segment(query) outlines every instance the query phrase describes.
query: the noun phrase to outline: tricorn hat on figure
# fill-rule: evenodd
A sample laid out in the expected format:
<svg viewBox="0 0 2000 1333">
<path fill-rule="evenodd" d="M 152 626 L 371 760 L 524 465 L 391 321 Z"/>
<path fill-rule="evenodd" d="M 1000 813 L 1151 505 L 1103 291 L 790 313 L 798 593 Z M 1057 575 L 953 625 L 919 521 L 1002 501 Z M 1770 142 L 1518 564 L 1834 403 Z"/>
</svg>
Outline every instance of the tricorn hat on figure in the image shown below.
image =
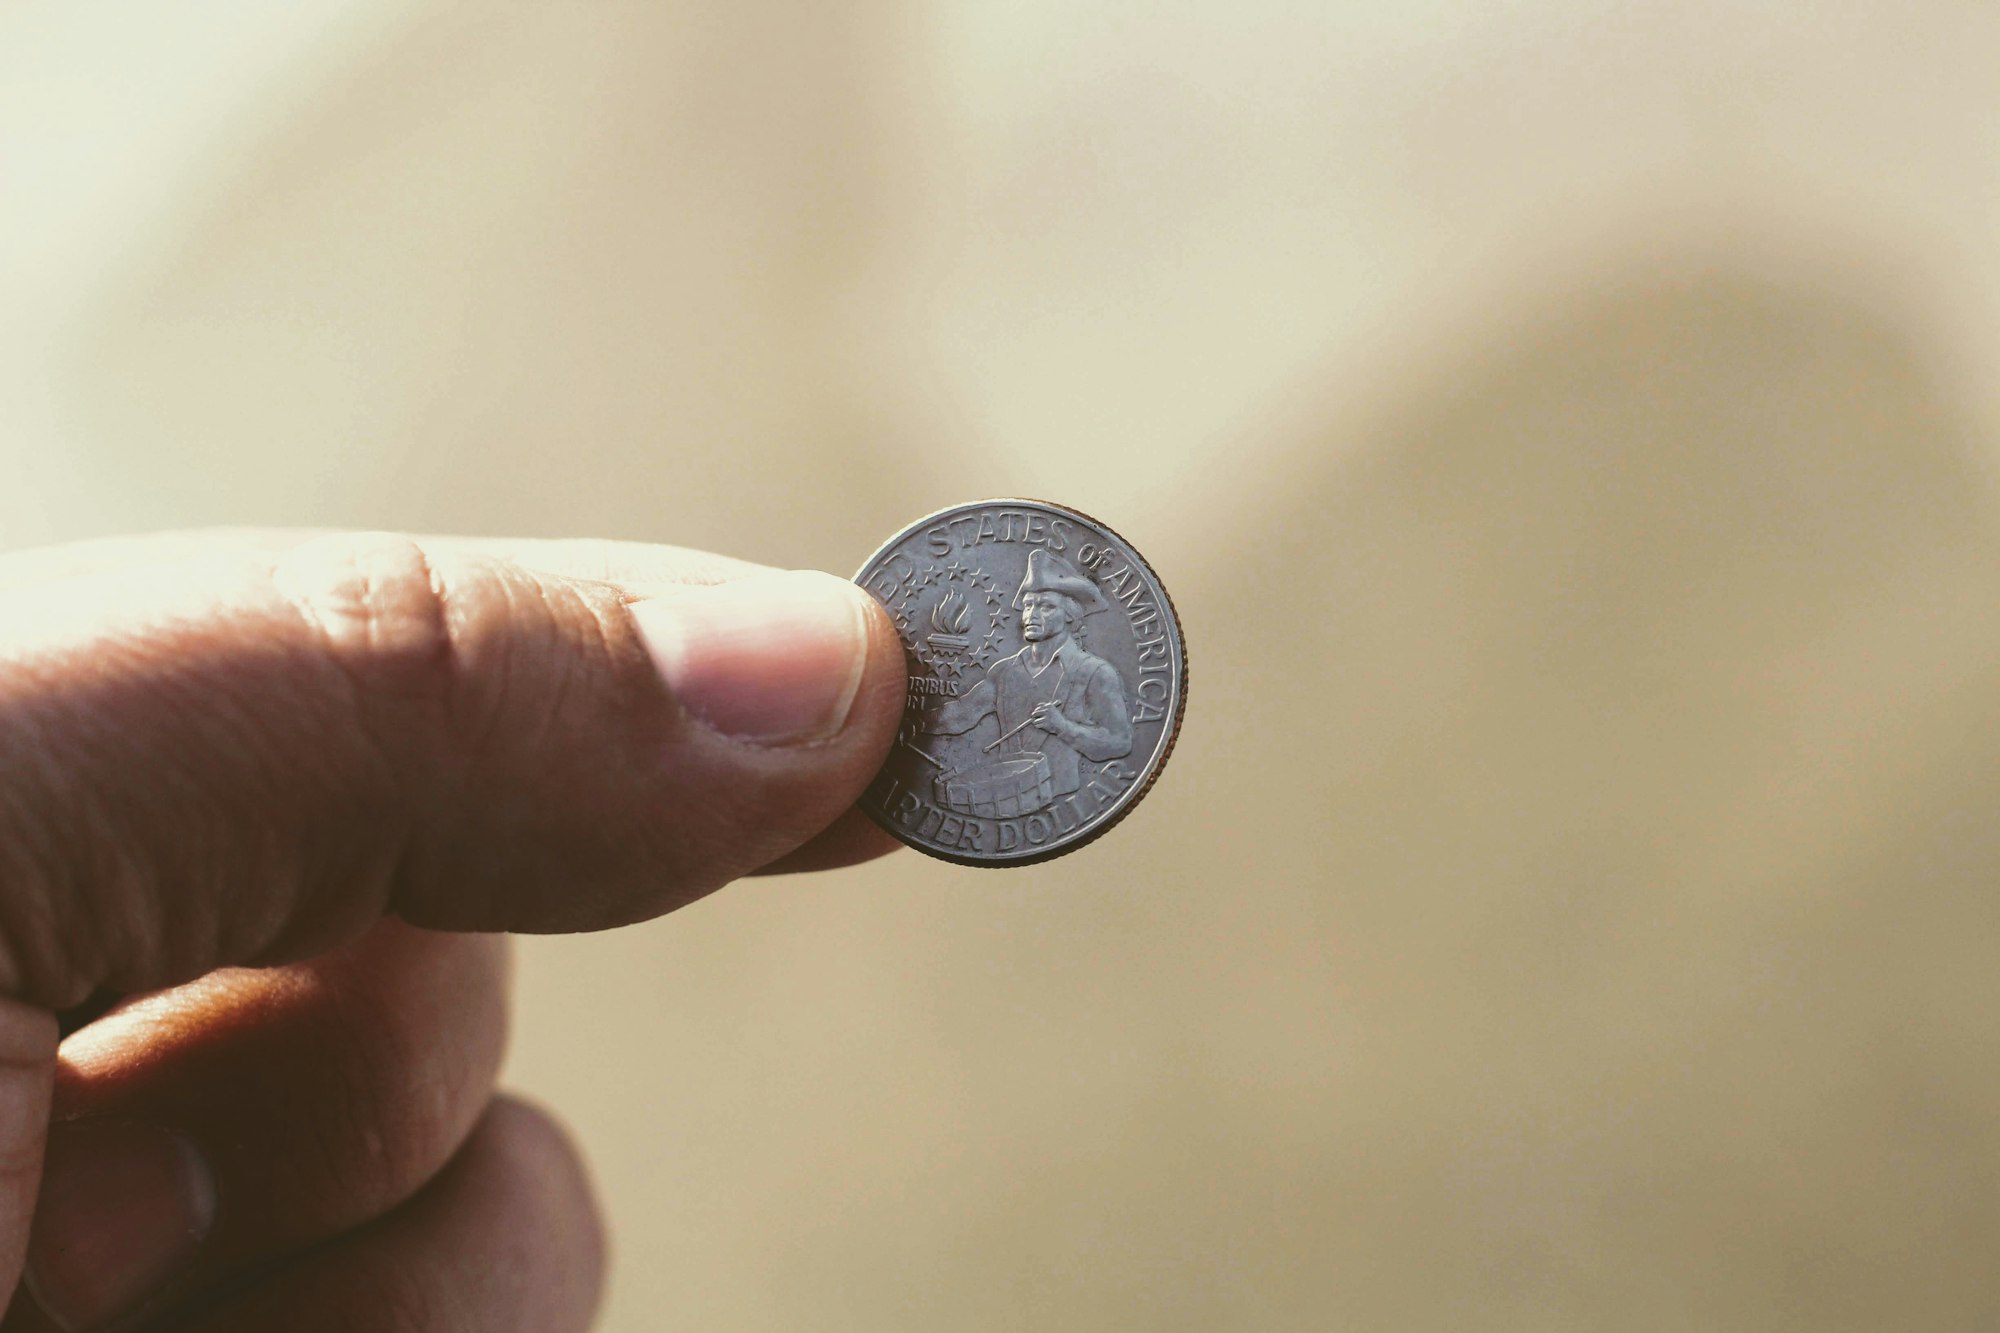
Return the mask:
<svg viewBox="0 0 2000 1333">
<path fill-rule="evenodd" d="M 1079 603 L 1085 615 L 1106 609 L 1108 604 L 1099 589 L 1064 559 L 1041 548 L 1029 551 L 1026 573 L 1014 600 L 1015 607 L 1019 608 L 1030 593 L 1052 592 L 1070 595 Z"/>
</svg>

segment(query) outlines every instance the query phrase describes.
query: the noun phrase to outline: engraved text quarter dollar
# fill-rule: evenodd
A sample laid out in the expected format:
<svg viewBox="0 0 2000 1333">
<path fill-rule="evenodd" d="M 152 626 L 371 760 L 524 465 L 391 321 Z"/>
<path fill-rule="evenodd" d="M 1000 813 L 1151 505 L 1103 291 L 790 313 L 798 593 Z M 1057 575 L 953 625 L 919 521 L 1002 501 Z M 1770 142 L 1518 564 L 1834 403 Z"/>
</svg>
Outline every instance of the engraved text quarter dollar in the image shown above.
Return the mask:
<svg viewBox="0 0 2000 1333">
<path fill-rule="evenodd" d="M 1106 831 L 1143 796 L 1169 757 L 1185 705 L 1187 665 L 1180 625 L 1164 588 L 1139 554 L 1109 528 L 1078 511 L 1036 500 L 992 500 L 955 507 L 926 517 L 895 536 L 864 565 L 855 580 L 887 607 L 905 645 L 909 674 L 903 727 L 890 757 L 861 800 L 866 813 L 905 843 L 943 859 L 976 866 L 1020 866 L 1072 851 Z"/>
</svg>

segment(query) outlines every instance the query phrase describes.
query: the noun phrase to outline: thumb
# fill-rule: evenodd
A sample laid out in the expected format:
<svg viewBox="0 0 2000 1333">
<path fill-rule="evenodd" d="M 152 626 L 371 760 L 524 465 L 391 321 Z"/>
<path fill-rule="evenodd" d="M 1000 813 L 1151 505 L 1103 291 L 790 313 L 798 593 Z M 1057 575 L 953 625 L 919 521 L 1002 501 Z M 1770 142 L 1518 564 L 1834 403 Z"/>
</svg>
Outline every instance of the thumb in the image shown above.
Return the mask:
<svg viewBox="0 0 2000 1333">
<path fill-rule="evenodd" d="M 832 576 L 724 566 L 717 582 L 715 559 L 666 548 L 618 547 L 617 582 L 539 572 L 476 545 L 344 534 L 267 552 L 173 558 L 0 589 L 0 995 L 60 1009 L 99 989 L 124 993 L 174 984 L 220 966 L 303 958 L 353 938 L 386 912 L 435 929 L 561 931 L 601 928 L 662 913 L 793 850 L 849 808 L 881 762 L 901 716 L 904 666 L 892 628 L 872 598 Z"/>
</svg>

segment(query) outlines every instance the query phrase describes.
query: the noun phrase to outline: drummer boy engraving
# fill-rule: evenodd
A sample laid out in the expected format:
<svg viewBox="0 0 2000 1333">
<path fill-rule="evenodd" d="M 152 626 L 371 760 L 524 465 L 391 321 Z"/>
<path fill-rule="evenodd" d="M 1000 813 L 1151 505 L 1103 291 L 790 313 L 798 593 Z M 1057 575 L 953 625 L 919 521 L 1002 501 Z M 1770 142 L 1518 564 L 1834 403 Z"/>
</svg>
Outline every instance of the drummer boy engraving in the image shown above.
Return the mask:
<svg viewBox="0 0 2000 1333">
<path fill-rule="evenodd" d="M 1029 552 L 1026 574 L 1014 601 L 1022 616 L 1023 650 L 994 663 L 983 680 L 924 719 L 920 730 L 942 734 L 963 734 L 989 715 L 997 717 L 999 738 L 991 747 L 1003 759 L 1039 754 L 1046 759 L 1050 784 L 1047 797 L 1032 808 L 1039 808 L 1082 788 L 1081 758 L 1099 762 L 1125 757 L 1133 750 L 1133 733 L 1123 683 L 1112 664 L 1086 651 L 1077 637 L 1085 618 L 1109 606 L 1099 589 L 1066 561 L 1042 548 Z"/>
</svg>

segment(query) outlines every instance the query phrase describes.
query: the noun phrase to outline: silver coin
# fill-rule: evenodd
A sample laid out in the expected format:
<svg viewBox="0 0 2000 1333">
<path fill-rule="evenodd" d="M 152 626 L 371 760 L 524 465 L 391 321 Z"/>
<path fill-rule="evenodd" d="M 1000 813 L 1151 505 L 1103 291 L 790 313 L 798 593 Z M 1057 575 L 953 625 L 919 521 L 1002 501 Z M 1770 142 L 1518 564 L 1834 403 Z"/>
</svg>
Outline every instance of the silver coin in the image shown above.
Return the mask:
<svg viewBox="0 0 2000 1333">
<path fill-rule="evenodd" d="M 854 580 L 886 606 L 900 633 L 910 665 L 905 714 L 897 744 L 860 804 L 876 822 L 911 847 L 954 863 L 989 867 L 1027 865 L 1075 850 L 1108 830 L 1144 796 L 1170 756 L 1186 703 L 1187 663 L 1181 627 L 1164 587 L 1137 551 L 1102 523 L 1073 509 L 1041 501 L 997 499 L 956 506 L 925 517 L 893 537 L 864 564 Z"/>
</svg>

